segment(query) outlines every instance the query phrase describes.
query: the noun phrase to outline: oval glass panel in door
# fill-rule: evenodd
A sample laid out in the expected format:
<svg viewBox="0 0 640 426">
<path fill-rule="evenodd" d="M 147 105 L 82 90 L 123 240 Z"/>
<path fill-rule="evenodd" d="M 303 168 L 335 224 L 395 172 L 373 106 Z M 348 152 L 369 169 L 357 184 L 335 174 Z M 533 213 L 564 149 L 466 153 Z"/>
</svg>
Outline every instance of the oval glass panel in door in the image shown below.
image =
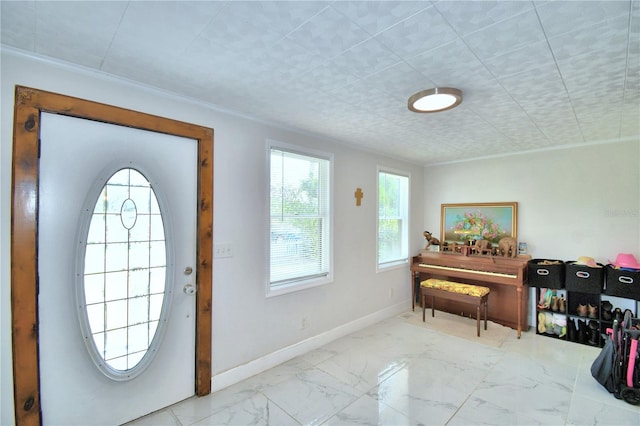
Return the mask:
<svg viewBox="0 0 640 426">
<path fill-rule="evenodd" d="M 158 346 L 165 317 L 169 298 L 165 296 L 167 285 L 167 255 L 164 223 L 156 194 L 149 181 L 138 171 L 132 168 L 125 168 L 114 173 L 102 188 L 92 211 L 86 211 L 90 216 L 87 232 L 84 250 L 84 270 L 79 288 L 80 316 L 85 342 L 95 363 L 104 374 L 115 380 L 127 380 L 137 376 L 149 365 Z"/>
</svg>

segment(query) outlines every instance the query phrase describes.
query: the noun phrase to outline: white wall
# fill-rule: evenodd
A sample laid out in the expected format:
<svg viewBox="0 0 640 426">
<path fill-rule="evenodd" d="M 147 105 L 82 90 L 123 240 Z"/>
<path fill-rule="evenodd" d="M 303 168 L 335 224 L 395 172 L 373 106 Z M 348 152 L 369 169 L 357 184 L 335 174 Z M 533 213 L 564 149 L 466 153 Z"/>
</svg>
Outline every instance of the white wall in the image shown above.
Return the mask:
<svg viewBox="0 0 640 426">
<path fill-rule="evenodd" d="M 11 424 L 13 420 L 10 308 L 10 229 L 11 163 L 14 86 L 21 85 L 105 103 L 214 128 L 215 132 L 214 194 L 214 243 L 232 243 L 235 256 L 214 261 L 213 314 L 213 389 L 227 384 L 337 336 L 410 307 L 410 291 L 408 266 L 376 274 L 376 171 L 379 164 L 411 173 L 411 205 L 410 253 L 416 253 L 423 245 L 423 168 L 349 148 L 332 141 L 280 128 L 222 112 L 207 106 L 87 71 L 23 56 L 3 49 L 1 58 L 0 231 L 0 284 L 1 402 L 0 424 Z M 266 148 L 264 141 L 268 138 L 331 152 L 335 154 L 334 205 L 335 223 L 334 280 L 332 284 L 278 297 L 265 298 L 267 271 L 265 248 L 268 243 L 267 221 Z M 356 207 L 353 193 L 358 186 L 365 192 L 361 207 Z M 301 327 L 304 318 L 307 328 Z"/>
<path fill-rule="evenodd" d="M 604 264 L 614 259 L 618 253 L 632 253 L 640 261 L 640 139 L 623 142 L 578 146 L 572 148 L 534 152 L 513 156 L 429 167 L 425 171 L 425 227 L 440 231 L 440 205 L 444 203 L 458 203 L 518 201 L 518 241 L 527 242 L 529 252 L 533 258 L 575 260 L 580 256 L 589 256 Z"/>
</svg>

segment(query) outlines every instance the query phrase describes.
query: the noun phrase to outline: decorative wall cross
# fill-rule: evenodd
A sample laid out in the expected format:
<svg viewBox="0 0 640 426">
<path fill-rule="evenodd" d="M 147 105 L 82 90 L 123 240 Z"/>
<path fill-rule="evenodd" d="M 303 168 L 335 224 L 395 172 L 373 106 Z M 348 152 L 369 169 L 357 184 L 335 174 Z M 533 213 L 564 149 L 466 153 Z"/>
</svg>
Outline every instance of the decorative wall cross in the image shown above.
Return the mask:
<svg viewBox="0 0 640 426">
<path fill-rule="evenodd" d="M 360 206 L 361 205 L 361 201 L 364 195 L 364 194 L 361 189 L 361 188 L 358 187 L 354 195 L 355 195 L 356 201 L 356 206 Z"/>
</svg>

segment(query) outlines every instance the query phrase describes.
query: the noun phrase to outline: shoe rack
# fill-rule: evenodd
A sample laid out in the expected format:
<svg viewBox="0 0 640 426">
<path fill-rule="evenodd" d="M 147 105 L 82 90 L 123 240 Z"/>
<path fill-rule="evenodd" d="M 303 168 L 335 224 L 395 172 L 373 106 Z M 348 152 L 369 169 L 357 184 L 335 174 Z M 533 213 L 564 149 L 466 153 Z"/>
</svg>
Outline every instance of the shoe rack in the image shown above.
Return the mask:
<svg viewBox="0 0 640 426">
<path fill-rule="evenodd" d="M 621 320 L 628 309 L 637 318 L 638 311 L 637 306 L 640 299 L 640 275 L 627 275 L 623 282 L 631 284 L 619 287 L 612 282 L 612 278 L 618 281 L 618 277 L 602 265 L 598 268 L 576 265 L 571 262 L 559 264 L 555 261 L 544 261 L 529 267 L 529 284 L 536 289 L 536 333 L 542 335 L 587 345 L 600 347 L 604 345 L 603 336 L 608 328 L 612 327 L 613 321 L 617 316 Z M 539 268 L 544 273 L 538 274 Z M 607 280 L 609 285 L 605 286 Z"/>
<path fill-rule="evenodd" d="M 604 343 L 602 337 L 606 332 L 606 328 L 612 328 L 613 321 L 616 317 L 621 321 L 626 311 L 631 311 L 633 317 L 637 317 L 636 304 L 629 299 L 608 296 L 600 293 L 587 293 L 558 289 L 536 288 L 536 333 L 547 337 L 551 337 L 591 346 L 603 347 Z"/>
</svg>

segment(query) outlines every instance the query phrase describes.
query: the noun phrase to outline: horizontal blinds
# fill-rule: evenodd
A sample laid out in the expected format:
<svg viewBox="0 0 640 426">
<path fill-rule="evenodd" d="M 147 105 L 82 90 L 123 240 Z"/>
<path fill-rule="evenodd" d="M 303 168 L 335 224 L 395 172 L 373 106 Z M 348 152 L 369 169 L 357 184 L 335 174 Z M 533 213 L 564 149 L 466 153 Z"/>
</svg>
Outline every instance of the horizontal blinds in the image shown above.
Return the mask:
<svg viewBox="0 0 640 426">
<path fill-rule="evenodd" d="M 271 153 L 270 200 L 270 282 L 272 287 L 287 285 L 300 281 L 309 280 L 327 275 L 329 271 L 329 193 L 329 160 L 293 152 L 272 148 Z"/>
</svg>

